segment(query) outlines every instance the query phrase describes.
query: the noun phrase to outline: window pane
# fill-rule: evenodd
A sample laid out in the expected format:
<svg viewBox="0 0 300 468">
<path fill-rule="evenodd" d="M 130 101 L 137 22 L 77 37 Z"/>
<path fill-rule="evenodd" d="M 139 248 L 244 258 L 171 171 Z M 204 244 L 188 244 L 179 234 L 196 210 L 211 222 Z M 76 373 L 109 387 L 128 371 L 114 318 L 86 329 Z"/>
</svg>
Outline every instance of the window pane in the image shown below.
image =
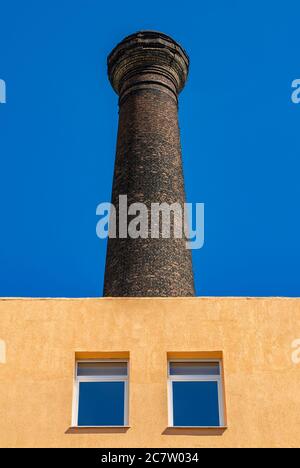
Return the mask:
<svg viewBox="0 0 300 468">
<path fill-rule="evenodd" d="M 218 397 L 218 389 L 217 382 L 172 382 L 173 396 L 173 426 L 219 426 L 220 424 Z"/>
<path fill-rule="evenodd" d="M 210 375 L 220 375 L 220 370 L 218 362 L 196 362 L 190 361 L 192 362 L 170 362 L 170 375 L 197 375 L 201 376 Z"/>
<path fill-rule="evenodd" d="M 80 382 L 79 387 L 79 400 L 78 423 L 79 426 L 99 426 L 124 425 L 124 396 L 125 382 Z"/>
<path fill-rule="evenodd" d="M 78 362 L 77 375 L 80 376 L 127 376 L 127 362 L 96 362 L 91 361 L 91 362 Z"/>
</svg>

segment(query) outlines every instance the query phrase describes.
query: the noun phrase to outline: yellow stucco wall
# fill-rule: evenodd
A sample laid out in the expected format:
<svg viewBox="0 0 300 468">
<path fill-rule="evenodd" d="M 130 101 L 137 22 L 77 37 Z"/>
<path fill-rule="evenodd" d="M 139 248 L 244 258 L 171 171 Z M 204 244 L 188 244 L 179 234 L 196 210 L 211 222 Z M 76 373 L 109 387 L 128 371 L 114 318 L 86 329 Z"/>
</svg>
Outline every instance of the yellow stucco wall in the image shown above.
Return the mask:
<svg viewBox="0 0 300 468">
<path fill-rule="evenodd" d="M 164 298 L 103 298 L 93 299 L 0 299 L 0 340 L 1 344 L 0 369 L 0 446 L 7 447 L 199 447 L 287 446 L 300 448 L 300 363 L 292 362 L 293 342 L 300 337 L 300 299 L 273 298 Z M 224 360 L 226 405 L 228 429 L 221 434 L 173 433 L 167 432 L 167 352 L 189 352 L 201 352 L 223 351 Z M 130 388 L 129 431 L 122 433 L 70 433 L 75 352 L 110 352 L 130 352 Z"/>
</svg>

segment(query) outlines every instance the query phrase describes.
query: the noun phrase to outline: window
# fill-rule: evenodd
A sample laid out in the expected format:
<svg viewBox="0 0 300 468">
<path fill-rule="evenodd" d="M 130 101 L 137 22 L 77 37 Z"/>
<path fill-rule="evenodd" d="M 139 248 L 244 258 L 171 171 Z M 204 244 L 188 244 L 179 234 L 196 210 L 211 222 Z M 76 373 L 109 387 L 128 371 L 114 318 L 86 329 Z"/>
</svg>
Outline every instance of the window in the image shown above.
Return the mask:
<svg viewBox="0 0 300 468">
<path fill-rule="evenodd" d="M 221 371 L 221 361 L 183 361 L 177 360 L 168 362 L 169 408 L 169 425 L 183 427 L 219 427 L 224 425 L 222 384 Z"/>
<path fill-rule="evenodd" d="M 91 361 L 78 361 L 76 364 L 76 370 L 75 393 L 73 415 L 73 426 L 124 426 L 128 424 L 128 362 L 115 360 Z"/>
</svg>

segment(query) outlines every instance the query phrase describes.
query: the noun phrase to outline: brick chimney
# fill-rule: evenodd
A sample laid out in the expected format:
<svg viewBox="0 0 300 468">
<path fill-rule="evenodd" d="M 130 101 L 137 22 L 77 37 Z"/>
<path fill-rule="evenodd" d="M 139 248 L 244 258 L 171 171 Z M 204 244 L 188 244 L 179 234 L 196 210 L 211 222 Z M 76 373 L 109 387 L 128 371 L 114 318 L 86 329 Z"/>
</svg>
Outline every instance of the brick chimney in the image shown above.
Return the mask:
<svg viewBox="0 0 300 468">
<path fill-rule="evenodd" d="M 135 202 L 143 202 L 149 209 L 152 203 L 179 203 L 183 207 L 185 198 L 178 119 L 178 95 L 184 86 L 188 73 L 189 59 L 182 47 L 165 34 L 153 31 L 142 31 L 127 37 L 115 47 L 108 57 L 108 76 L 113 88 L 119 96 L 119 123 L 112 194 L 112 201 L 118 212 L 119 202 L 119 195 L 128 195 L 128 205 Z M 108 242 L 103 296 L 194 296 L 194 284 L 190 249 L 186 249 L 186 238 L 151 238 L 150 232 L 148 238 L 110 238 Z M 175 215 L 172 219 L 172 228 L 176 220 Z M 161 233 L 161 222 L 159 228 Z"/>
</svg>

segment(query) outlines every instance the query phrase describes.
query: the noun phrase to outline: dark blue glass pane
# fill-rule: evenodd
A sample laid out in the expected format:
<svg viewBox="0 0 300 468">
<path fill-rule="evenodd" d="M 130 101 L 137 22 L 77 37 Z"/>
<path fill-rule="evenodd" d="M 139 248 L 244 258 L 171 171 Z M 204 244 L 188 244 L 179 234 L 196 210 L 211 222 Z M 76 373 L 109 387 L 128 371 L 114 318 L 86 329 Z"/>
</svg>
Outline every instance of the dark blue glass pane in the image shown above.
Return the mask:
<svg viewBox="0 0 300 468">
<path fill-rule="evenodd" d="M 173 426 L 220 426 L 218 400 L 218 386 L 217 382 L 173 382 Z"/>
<path fill-rule="evenodd" d="M 79 393 L 79 401 L 78 424 L 80 426 L 99 426 L 124 425 L 124 382 L 80 382 Z"/>
</svg>

